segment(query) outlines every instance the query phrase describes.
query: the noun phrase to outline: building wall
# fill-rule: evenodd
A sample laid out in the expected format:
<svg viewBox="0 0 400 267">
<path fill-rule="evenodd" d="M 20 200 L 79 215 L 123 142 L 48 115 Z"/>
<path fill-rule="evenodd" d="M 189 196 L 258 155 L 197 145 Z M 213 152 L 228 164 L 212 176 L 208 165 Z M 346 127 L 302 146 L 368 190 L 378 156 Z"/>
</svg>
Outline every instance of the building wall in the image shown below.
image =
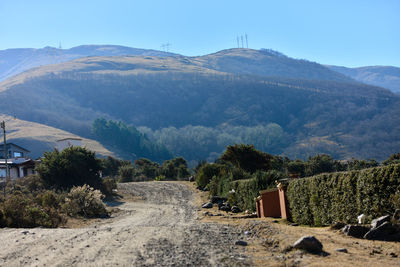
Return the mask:
<svg viewBox="0 0 400 267">
<path fill-rule="evenodd" d="M 278 189 L 277 189 L 273 191 L 264 192 L 260 192 L 259 209 L 260 217 L 281 217 L 281 212 L 279 194 Z"/>
</svg>

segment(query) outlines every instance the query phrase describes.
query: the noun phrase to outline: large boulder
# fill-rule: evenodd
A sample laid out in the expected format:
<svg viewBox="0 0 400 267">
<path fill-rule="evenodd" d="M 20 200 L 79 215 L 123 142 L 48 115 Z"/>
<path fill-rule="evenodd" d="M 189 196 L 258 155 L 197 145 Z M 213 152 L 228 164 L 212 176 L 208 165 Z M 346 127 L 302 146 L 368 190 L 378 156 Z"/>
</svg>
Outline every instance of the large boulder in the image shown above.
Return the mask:
<svg viewBox="0 0 400 267">
<path fill-rule="evenodd" d="M 239 207 L 235 206 L 232 206 L 231 211 L 233 213 L 239 213 L 240 211 Z"/>
<path fill-rule="evenodd" d="M 219 210 L 228 212 L 231 211 L 231 207 L 228 205 L 223 205 L 219 207 Z"/>
<path fill-rule="evenodd" d="M 304 236 L 298 240 L 293 244 L 293 248 L 305 250 L 305 251 L 313 253 L 318 253 L 322 252 L 323 246 L 321 242 L 313 236 Z"/>
<path fill-rule="evenodd" d="M 358 238 L 363 238 L 365 234 L 369 231 L 369 228 L 365 227 L 366 226 L 356 225 L 346 225 L 342 230 L 345 235 L 346 233 L 346 235 Z"/>
<path fill-rule="evenodd" d="M 373 229 L 378 227 L 384 223 L 387 222 L 391 221 L 390 220 L 390 215 L 386 215 L 381 217 L 380 217 L 376 219 L 372 220 L 371 224 L 371 228 Z"/>
<path fill-rule="evenodd" d="M 400 235 L 399 235 L 397 227 L 392 226 L 389 221 L 388 223 L 387 221 L 377 227 L 373 228 L 364 235 L 364 238 L 370 240 L 375 240 L 394 241 L 399 240 Z"/>
</svg>

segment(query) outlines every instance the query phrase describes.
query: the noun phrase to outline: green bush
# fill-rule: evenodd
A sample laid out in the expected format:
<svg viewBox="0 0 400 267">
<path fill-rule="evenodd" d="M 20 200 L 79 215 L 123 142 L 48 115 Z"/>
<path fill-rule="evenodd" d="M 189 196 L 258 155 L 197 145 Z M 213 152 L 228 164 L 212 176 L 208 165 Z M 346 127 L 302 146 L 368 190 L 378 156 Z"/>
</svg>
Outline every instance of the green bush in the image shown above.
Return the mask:
<svg viewBox="0 0 400 267">
<path fill-rule="evenodd" d="M 157 175 L 159 176 L 155 177 L 155 181 L 164 181 L 166 178 L 166 176 L 162 175 Z"/>
<path fill-rule="evenodd" d="M 88 150 L 82 147 L 69 147 L 59 152 L 57 149 L 52 152 L 46 152 L 43 159 L 36 169 L 45 186 L 49 188 L 62 189 L 69 189 L 75 186 L 80 186 L 84 184 L 88 184 L 96 188 L 100 188 L 101 184 L 101 179 L 99 174 L 102 168 L 100 160 L 96 159 L 95 153 Z"/>
<path fill-rule="evenodd" d="M 225 166 L 221 164 L 211 163 L 206 163 L 200 168 L 196 177 L 196 182 L 199 188 L 205 188 L 211 180 L 213 176 L 220 176 L 224 174 L 225 172 L 226 166 Z"/>
<path fill-rule="evenodd" d="M 395 200 L 400 190 L 400 164 L 378 167 L 356 171 L 330 173 L 317 175 L 312 177 L 301 179 L 296 179 L 290 182 L 287 189 L 287 195 L 290 207 L 293 222 L 308 225 L 328 225 L 334 222 L 356 223 L 358 215 L 365 214 L 370 218 L 375 218 L 382 215 L 392 213 L 395 209 Z"/>
<path fill-rule="evenodd" d="M 132 182 L 133 180 L 134 169 L 132 165 L 121 165 L 118 170 L 119 178 L 119 182 L 121 183 Z"/>
<path fill-rule="evenodd" d="M 98 217 L 107 214 L 106 209 L 102 201 L 103 196 L 99 190 L 96 190 L 88 185 L 82 185 L 84 186 L 73 187 L 68 194 L 66 198 L 63 206 L 63 210 L 70 216 L 81 216 L 89 218 L 94 217 Z"/>
</svg>

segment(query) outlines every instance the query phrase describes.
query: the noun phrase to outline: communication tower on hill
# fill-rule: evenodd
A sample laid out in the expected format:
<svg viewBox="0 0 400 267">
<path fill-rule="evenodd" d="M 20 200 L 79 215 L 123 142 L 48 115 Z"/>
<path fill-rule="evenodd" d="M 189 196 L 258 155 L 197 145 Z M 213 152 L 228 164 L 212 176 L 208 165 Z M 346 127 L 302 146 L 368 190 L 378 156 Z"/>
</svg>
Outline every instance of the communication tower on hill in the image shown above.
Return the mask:
<svg viewBox="0 0 400 267">
<path fill-rule="evenodd" d="M 169 47 L 172 45 L 170 43 L 166 43 L 161 45 L 161 49 L 165 52 L 169 52 Z"/>
</svg>

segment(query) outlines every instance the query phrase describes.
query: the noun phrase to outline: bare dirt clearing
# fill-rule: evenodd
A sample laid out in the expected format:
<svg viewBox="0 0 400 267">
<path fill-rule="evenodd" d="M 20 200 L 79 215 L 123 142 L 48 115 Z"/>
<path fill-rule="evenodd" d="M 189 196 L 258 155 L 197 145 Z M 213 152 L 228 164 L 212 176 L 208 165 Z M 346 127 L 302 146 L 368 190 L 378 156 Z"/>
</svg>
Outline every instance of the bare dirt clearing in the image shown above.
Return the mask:
<svg viewBox="0 0 400 267">
<path fill-rule="evenodd" d="M 117 207 L 122 210 L 113 218 L 101 220 L 83 228 L 69 229 L 44 229 L 40 228 L 28 229 L 0 229 L 1 248 L 0 255 L 0 266 L 119 266 L 185 266 L 189 265 L 200 266 L 235 266 L 252 265 L 245 255 L 245 248 L 235 245 L 235 241 L 244 238 L 237 228 L 216 223 L 199 223 L 197 215 L 197 208 L 193 206 L 194 193 L 186 184 L 169 182 L 146 182 L 140 183 L 119 184 L 119 189 L 122 194 L 141 198 L 143 200 L 122 203 Z"/>
</svg>

